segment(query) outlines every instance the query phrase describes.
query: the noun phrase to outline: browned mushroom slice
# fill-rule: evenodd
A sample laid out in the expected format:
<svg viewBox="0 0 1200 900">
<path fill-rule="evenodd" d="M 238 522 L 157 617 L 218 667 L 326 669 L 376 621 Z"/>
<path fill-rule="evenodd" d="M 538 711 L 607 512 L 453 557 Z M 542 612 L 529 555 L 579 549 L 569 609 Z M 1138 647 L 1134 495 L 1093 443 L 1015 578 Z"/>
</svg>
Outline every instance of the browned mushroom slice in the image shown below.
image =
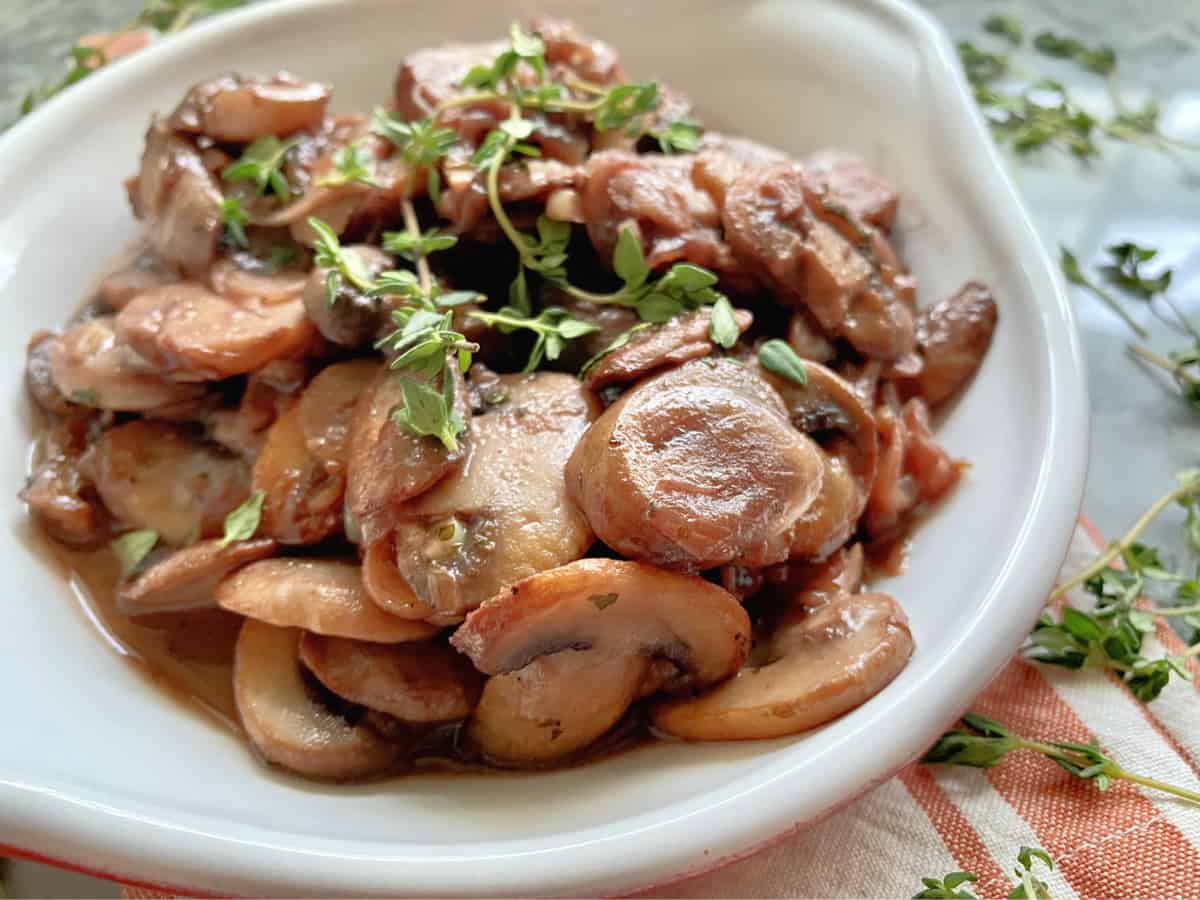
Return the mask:
<svg viewBox="0 0 1200 900">
<path fill-rule="evenodd" d="M 272 364 L 248 377 L 245 389 L 237 407 L 216 410 L 209 415 L 210 436 L 216 442 L 252 461 L 256 460 L 260 455 L 270 428 L 295 400 L 292 394 L 296 387 L 269 377 L 276 364 Z"/>
<path fill-rule="evenodd" d="M 471 613 L 450 639 L 453 646 L 467 655 L 481 672 L 491 675 L 513 672 L 542 657 L 568 649 L 593 649 L 611 656 L 641 656 L 671 660 L 681 671 L 672 688 L 698 688 L 727 678 L 741 666 L 749 646 L 749 617 L 735 598 L 722 589 L 698 577 L 665 571 L 642 563 L 607 559 L 584 559 L 525 578 Z"/>
<path fill-rule="evenodd" d="M 837 357 L 837 351 L 830 337 L 824 333 L 810 312 L 805 309 L 798 309 L 791 317 L 787 334 L 787 342 L 801 358 L 828 364 Z"/>
<path fill-rule="evenodd" d="M 878 456 L 878 439 L 874 416 L 850 384 L 827 368 L 815 362 L 806 362 L 807 385 L 802 386 L 775 376 L 766 376 L 780 393 L 793 423 L 797 428 L 816 437 L 827 455 L 822 494 L 797 524 L 791 540 L 791 556 L 821 558 L 849 537 L 862 513 L 875 478 Z M 833 457 L 845 460 L 844 466 L 834 461 Z M 849 485 L 844 482 L 847 475 L 853 480 Z"/>
<path fill-rule="evenodd" d="M 56 388 L 69 400 L 113 411 L 143 412 L 198 399 L 205 394 L 203 385 L 181 383 L 167 379 L 114 333 L 112 317 L 101 317 L 72 327 L 60 337 L 50 342 L 47 351 L 51 377 Z"/>
<path fill-rule="evenodd" d="M 284 137 L 302 130 L 315 131 L 320 127 L 332 90 L 321 83 L 304 81 L 284 71 L 266 79 L 226 75 L 193 86 L 171 117 L 168 124 L 178 131 L 201 133 L 219 143 L 247 143 L 264 136 Z"/>
<path fill-rule="evenodd" d="M 389 532 L 394 525 L 398 509 L 408 500 L 424 492 L 461 466 L 473 439 L 470 428 L 458 437 L 458 449 L 451 451 L 438 439 L 415 435 L 396 422 L 393 413 L 404 405 L 402 380 L 405 376 L 385 368 L 380 369 L 374 381 L 366 388 L 355 407 L 350 425 L 347 506 L 360 525 L 365 540 L 370 541 Z M 451 367 L 456 381 L 456 412 L 465 424 L 471 421 L 466 389 L 455 367 Z"/>
<path fill-rule="evenodd" d="M 298 355 L 308 349 L 315 332 L 300 299 L 271 305 L 249 301 L 237 304 L 196 283 L 183 283 L 163 286 L 135 298 L 116 316 L 115 332 L 160 370 L 175 373 L 178 378 L 214 380 L 255 371 L 275 359 Z"/>
<path fill-rule="evenodd" d="M 221 535 L 225 516 L 245 500 L 249 492 L 249 470 L 244 461 L 192 437 L 189 431 L 179 426 L 157 421 L 138 420 L 110 429 L 101 435 L 80 463 L 83 471 L 92 481 L 108 509 L 129 527 L 155 530 L 166 544 L 180 546 L 197 538 Z"/>
<path fill-rule="evenodd" d="M 319 634 L 385 643 L 425 640 L 438 632 L 436 627 L 392 616 L 379 609 L 365 594 L 358 565 L 342 561 L 288 558 L 263 560 L 239 569 L 220 581 L 216 589 L 217 602 L 222 608 L 281 627 L 299 627 Z"/>
<path fill-rule="evenodd" d="M 816 183 L 827 189 L 832 200 L 843 205 L 856 217 L 887 232 L 891 231 L 894 223 L 899 199 L 898 193 L 884 178 L 856 156 L 839 151 L 825 150 L 809 155 L 803 162 Z"/>
<path fill-rule="evenodd" d="M 744 668 L 732 679 L 696 698 L 664 700 L 652 709 L 652 723 L 659 731 L 688 740 L 743 740 L 772 738 L 799 733 L 830 721 L 855 708 L 883 689 L 904 667 L 914 648 L 906 617 L 894 600 L 883 594 L 845 595 L 809 613 L 800 612 L 779 625 L 769 641 L 766 664 Z"/>
<path fill-rule="evenodd" d="M 31 475 L 19 498 L 29 505 L 30 513 L 42 528 L 56 541 L 73 547 L 90 548 L 104 543 L 111 535 L 111 520 L 108 512 L 100 501 L 93 486 L 79 471 L 79 462 L 86 446 L 89 425 L 85 417 L 74 416 L 52 426 L 42 437 Z"/>
<path fill-rule="evenodd" d="M 205 540 L 182 548 L 154 564 L 132 581 L 121 586 L 117 597 L 118 607 L 126 615 L 133 616 L 216 607 L 215 587 L 222 578 L 241 566 L 266 558 L 277 550 L 277 544 L 268 538 L 235 542 L 223 547 L 218 539 Z"/>
<path fill-rule="evenodd" d="M 786 598 L 789 606 L 801 606 L 810 610 L 826 605 L 839 597 L 856 592 L 861 586 L 864 573 L 865 557 L 862 544 L 856 543 L 839 548 L 821 562 L 794 561 L 764 569 L 764 578 L 770 585 L 770 595 Z"/>
<path fill-rule="evenodd" d="M 571 376 L 553 373 L 501 376 L 507 399 L 472 420 L 473 442 L 469 464 L 411 502 L 400 513 L 395 530 L 396 566 L 417 599 L 425 605 L 427 620 L 450 625 L 506 586 L 526 576 L 580 558 L 594 540 L 586 521 L 566 496 L 564 469 L 568 457 L 599 408 L 596 399 Z"/>
<path fill-rule="evenodd" d="M 697 571 L 730 562 L 783 535 L 811 505 L 821 489 L 821 457 L 815 444 L 790 425 L 777 392 L 752 368 L 730 359 L 694 361 L 639 384 L 613 404 L 579 442 L 567 466 L 567 488 L 599 537 L 620 554 L 687 571 Z"/>
<path fill-rule="evenodd" d="M 317 679 L 331 691 L 344 699 L 390 715 L 404 722 L 423 724 L 455 721 L 466 718 L 478 702 L 483 679 L 467 660 L 444 643 L 424 641 L 399 644 L 380 644 L 306 633 L 300 644 L 300 658 Z"/>
<path fill-rule="evenodd" d="M 624 345 L 607 354 L 588 370 L 584 377 L 585 384 L 592 389 L 599 389 L 610 384 L 636 381 L 648 373 L 710 355 L 713 346 L 709 333 L 712 310 L 704 309 L 671 320 L 661 325 L 647 329 L 635 335 Z M 745 310 L 735 310 L 734 315 L 740 333 L 744 331 L 753 323 L 753 316 Z"/>
<path fill-rule="evenodd" d="M 980 366 L 990 344 L 997 322 L 997 308 L 989 288 L 977 282 L 968 282 L 957 293 L 927 309 L 922 310 L 917 319 L 917 339 L 924 366 L 916 377 L 901 383 L 905 388 L 918 394 L 932 407 L 938 406 L 960 390 Z"/>
<path fill-rule="evenodd" d="M 864 355 L 886 359 L 897 359 L 914 348 L 915 338 L 911 311 L 896 294 L 871 254 L 858 244 L 871 236 L 843 208 L 811 210 L 810 201 L 821 203 L 803 169 L 795 163 L 780 163 L 761 167 L 748 167 L 729 187 L 722 216 L 725 237 L 740 260 L 754 268 L 780 291 L 782 299 L 807 307 L 825 331 L 847 338 Z"/>
<path fill-rule="evenodd" d="M 596 84 L 607 84 L 624 79 L 616 50 L 609 44 L 591 37 L 582 32 L 572 22 L 543 16 L 533 19 L 530 24 L 530 30 L 542 38 L 545 45 L 547 63 L 552 66 L 564 66 L 580 78 Z"/>
<path fill-rule="evenodd" d="M 266 761 L 311 777 L 338 779 L 360 777 L 386 770 L 401 758 L 402 746 L 385 740 L 367 725 L 354 724 L 321 704 L 304 683 L 298 655 L 300 629 L 278 627 L 248 619 L 242 626 L 236 646 L 234 670 L 234 695 L 240 719 L 252 743 Z"/>
<path fill-rule="evenodd" d="M 537 658 L 518 671 L 489 678 L 469 723 L 468 736 L 490 763 L 505 766 L 532 766 L 565 757 L 596 741 L 619 722 L 632 702 L 647 691 L 645 683 L 654 664 L 644 656 L 615 656 L 603 649 L 566 650 Z M 586 702 L 580 702 L 579 685 L 587 685 Z"/>
<path fill-rule="evenodd" d="M 98 290 L 99 298 L 112 310 L 119 310 L 138 295 L 154 288 L 179 280 L 179 275 L 167 267 L 161 257 L 146 242 L 140 251 L 128 259 L 128 263 L 101 278 Z"/>
<path fill-rule="evenodd" d="M 907 522 L 927 504 L 940 499 L 956 485 L 962 474 L 964 464 L 954 459 L 937 441 L 930 428 L 927 408 L 921 398 L 912 398 L 901 408 L 885 389 L 885 401 L 876 411 L 881 443 L 880 463 L 863 519 L 864 529 L 871 538 L 886 540 L 899 536 Z"/>
<path fill-rule="evenodd" d="M 203 277 L 215 255 L 223 227 L 220 209 L 222 195 L 212 175 L 205 167 L 198 151 L 187 141 L 174 134 L 162 122 L 153 122 L 148 131 L 139 173 L 129 192 L 135 215 L 146 223 L 151 244 L 163 260 L 193 278 Z"/>
<path fill-rule="evenodd" d="M 603 260 L 611 259 L 620 230 L 632 223 L 641 240 L 648 263 L 654 268 L 683 260 L 722 273 L 743 271 L 720 232 L 720 211 L 710 195 L 692 182 L 693 157 L 685 155 L 634 154 L 622 151 L 605 151 L 591 155 L 587 162 L 585 183 L 581 191 L 582 206 L 590 239 Z"/>
<path fill-rule="evenodd" d="M 253 466 L 253 487 L 265 493 L 262 510 L 262 533 L 284 544 L 299 545 L 314 544 L 338 532 L 342 526 L 346 477 L 340 466 L 328 467 L 309 450 L 303 426 L 301 405 L 297 402 L 270 427 L 261 453 Z"/>
<path fill-rule="evenodd" d="M 62 393 L 54 382 L 51 361 L 51 349 L 61 340 L 55 333 L 47 331 L 37 331 L 32 337 L 27 345 L 25 375 L 26 388 L 37 406 L 47 412 L 63 415 L 72 413 L 73 405 L 69 398 Z"/>
<path fill-rule="evenodd" d="M 377 336 L 386 316 L 388 307 L 381 298 L 368 296 L 342 279 L 331 303 L 328 298 L 326 285 L 330 270 L 317 265 L 309 274 L 303 292 L 304 303 L 309 317 L 323 336 L 330 341 L 341 346 L 354 348 L 367 343 Z M 350 245 L 344 248 L 344 253 L 350 255 L 359 262 L 366 277 L 373 279 L 381 272 L 392 267 L 392 259 L 377 248 L 366 245 Z"/>
<path fill-rule="evenodd" d="M 247 301 L 259 301 L 268 305 L 299 299 L 303 294 L 309 277 L 307 272 L 296 269 L 288 269 L 274 272 L 264 270 L 261 266 L 257 269 L 244 267 L 237 257 L 221 259 L 213 265 L 209 274 L 209 282 L 216 293 L 236 303 Z"/>
<path fill-rule="evenodd" d="M 299 418 L 309 452 L 323 462 L 344 468 L 348 460 L 350 427 L 355 405 L 359 398 L 378 373 L 380 366 L 378 360 L 364 359 L 331 365 L 321 371 L 306 388 L 299 402 Z"/>
</svg>

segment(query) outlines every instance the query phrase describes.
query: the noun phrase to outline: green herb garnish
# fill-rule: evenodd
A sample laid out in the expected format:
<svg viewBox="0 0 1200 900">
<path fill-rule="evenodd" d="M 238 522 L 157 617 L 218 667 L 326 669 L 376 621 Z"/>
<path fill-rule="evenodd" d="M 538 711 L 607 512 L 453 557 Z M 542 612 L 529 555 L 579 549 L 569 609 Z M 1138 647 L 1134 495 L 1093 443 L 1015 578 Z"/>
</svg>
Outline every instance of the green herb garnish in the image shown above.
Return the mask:
<svg viewBox="0 0 1200 900">
<path fill-rule="evenodd" d="M 272 135 L 258 138 L 246 148 L 240 158 L 223 169 L 221 175 L 224 180 L 231 183 L 250 182 L 254 184 L 259 194 L 264 196 L 269 190 L 285 201 L 291 199 L 292 189 L 282 170 L 287 153 L 301 141 L 297 136 L 284 141 Z"/>
<path fill-rule="evenodd" d="M 138 567 L 159 541 L 159 535 L 157 531 L 149 529 L 143 529 L 129 532 L 119 537 L 112 542 L 111 546 L 119 562 L 121 579 L 128 578 Z"/>
<path fill-rule="evenodd" d="M 250 218 L 239 198 L 232 196 L 223 199 L 219 206 L 220 215 L 227 240 L 233 244 L 242 248 L 248 248 L 249 244 L 244 227 L 250 223 Z"/>
<path fill-rule="evenodd" d="M 259 527 L 266 493 L 261 490 L 255 490 L 242 504 L 228 514 L 224 521 L 223 537 L 219 540 L 218 545 L 222 549 L 234 542 L 248 540 L 254 536 Z"/>
<path fill-rule="evenodd" d="M 761 346 L 758 352 L 758 360 L 763 369 L 776 375 L 787 379 L 803 387 L 807 385 L 807 372 L 803 361 L 786 341 L 779 339 L 770 339 Z"/>
</svg>

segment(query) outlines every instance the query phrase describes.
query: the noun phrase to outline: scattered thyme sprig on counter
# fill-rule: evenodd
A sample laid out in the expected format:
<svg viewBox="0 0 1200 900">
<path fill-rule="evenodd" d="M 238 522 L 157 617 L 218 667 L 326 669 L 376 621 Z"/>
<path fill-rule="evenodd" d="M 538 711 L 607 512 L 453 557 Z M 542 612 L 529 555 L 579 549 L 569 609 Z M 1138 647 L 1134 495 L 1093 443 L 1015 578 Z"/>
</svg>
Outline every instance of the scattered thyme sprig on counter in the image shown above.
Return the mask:
<svg viewBox="0 0 1200 900">
<path fill-rule="evenodd" d="M 145 0 L 143 7 L 133 19 L 121 28 L 109 35 L 110 42 L 124 33 L 147 27 L 164 34 L 172 34 L 182 30 L 197 17 L 240 7 L 246 0 Z M 68 51 L 70 66 L 62 78 L 31 89 L 24 96 L 18 110 L 18 116 L 22 118 L 47 101 L 111 62 L 104 49 L 76 42 Z"/>
<path fill-rule="evenodd" d="M 1006 900 L 1051 900 L 1049 886 L 1034 875 L 1034 865 L 1039 862 L 1053 871 L 1054 862 L 1047 852 L 1041 849 L 1022 846 L 1019 851 L 1016 865 L 1012 871 L 1019 883 L 1006 896 Z M 978 875 L 970 872 L 952 872 L 940 879 L 922 878 L 924 890 L 914 895 L 913 900 L 978 900 L 976 895 L 964 889 L 960 885 L 979 881 Z"/>
<path fill-rule="evenodd" d="M 1043 755 L 1072 775 L 1095 784 L 1099 791 L 1105 791 L 1116 781 L 1123 780 L 1171 795 L 1200 807 L 1200 793 L 1127 771 L 1102 752 L 1096 740 L 1088 744 L 1066 741 L 1037 741 L 1018 735 L 1001 723 L 976 713 L 968 713 L 961 719 L 965 728 L 947 731 L 921 759 L 926 763 L 942 763 L 987 769 L 999 763 L 1011 752 L 1028 751 Z"/>
<path fill-rule="evenodd" d="M 1107 120 L 1079 106 L 1059 81 L 1022 72 L 1013 62 L 1009 53 L 985 49 L 968 40 L 959 42 L 957 52 L 976 99 L 998 143 L 1009 145 L 1019 155 L 1044 147 L 1055 147 L 1082 159 L 1093 159 L 1101 153 L 1095 139 L 1100 133 L 1119 141 L 1138 144 L 1162 152 L 1200 151 L 1200 142 L 1164 135 L 1159 126 L 1159 107 L 1152 98 L 1135 109 L 1124 100 L 1119 89 L 1117 56 L 1113 48 L 1105 45 L 1092 47 L 1070 37 L 1043 30 L 1032 39 L 1031 47 L 1042 56 L 1070 61 L 1084 71 L 1104 77 L 1114 111 Z M 994 15 L 983 21 L 984 32 L 1003 38 L 1012 52 L 1024 46 L 1024 29 L 1013 15 Z"/>
</svg>

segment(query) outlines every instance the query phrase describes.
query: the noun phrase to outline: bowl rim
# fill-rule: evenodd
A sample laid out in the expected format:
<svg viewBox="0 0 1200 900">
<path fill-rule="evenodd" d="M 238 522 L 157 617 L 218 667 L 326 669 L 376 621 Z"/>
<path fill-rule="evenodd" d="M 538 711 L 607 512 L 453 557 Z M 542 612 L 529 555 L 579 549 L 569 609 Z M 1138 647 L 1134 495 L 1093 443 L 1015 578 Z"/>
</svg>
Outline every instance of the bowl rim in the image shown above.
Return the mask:
<svg viewBox="0 0 1200 900">
<path fill-rule="evenodd" d="M 1006 210 L 1009 233 L 1035 286 L 1033 299 L 1049 344 L 1047 439 L 1030 502 L 1006 565 L 972 619 L 927 673 L 893 698 L 907 709 L 906 727 L 883 745 L 857 740 L 887 717 L 886 708 L 863 709 L 856 727 L 818 754 L 836 760 L 817 789 L 809 781 L 806 812 L 777 802 L 801 784 L 796 768 L 812 766 L 815 757 L 774 762 L 697 799 L 623 820 L 618 833 L 600 834 L 600 826 L 544 839 L 450 845 L 376 844 L 316 837 L 297 847 L 294 836 L 238 824 L 219 835 L 188 823 L 124 810 L 44 784 L 23 783 L 0 774 L 0 820 L 13 853 L 136 883 L 188 884 L 210 878 L 215 882 L 197 895 L 232 884 L 251 891 L 273 883 L 294 891 L 373 893 L 402 890 L 425 895 L 468 895 L 483 890 L 503 894 L 585 890 L 623 894 L 697 875 L 754 852 L 886 780 L 918 756 L 991 680 L 1026 636 L 1064 559 L 1082 499 L 1088 450 L 1088 400 L 1080 342 L 1062 279 L 1048 256 L 973 103 L 950 42 L 930 14 L 894 0 L 843 0 L 846 4 L 902 30 L 930 70 L 942 120 L 963 153 L 979 164 L 972 172 L 982 193 Z M 176 53 L 203 47 L 217 48 L 223 36 L 279 18 L 349 5 L 355 0 L 270 0 L 198 24 L 170 41 L 158 42 L 85 80 L 0 136 L 0 160 L 25 158 L 39 143 L 67 136 L 75 115 L 110 94 L 126 91 Z M 1022 607 L 999 627 L 982 621 L 1003 594 L 1005 604 Z M 955 658 L 995 660 L 992 666 L 954 666 L 954 677 L 945 677 Z"/>
</svg>

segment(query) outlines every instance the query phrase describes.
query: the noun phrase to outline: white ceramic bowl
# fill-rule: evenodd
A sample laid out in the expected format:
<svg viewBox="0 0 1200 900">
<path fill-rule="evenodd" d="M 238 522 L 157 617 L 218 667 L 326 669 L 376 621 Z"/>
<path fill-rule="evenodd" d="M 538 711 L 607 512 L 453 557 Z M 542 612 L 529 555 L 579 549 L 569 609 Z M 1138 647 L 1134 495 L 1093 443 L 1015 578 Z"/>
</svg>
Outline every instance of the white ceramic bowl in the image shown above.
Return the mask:
<svg viewBox="0 0 1200 900">
<path fill-rule="evenodd" d="M 263 5 L 203 25 L 86 80 L 0 140 L 0 286 L 4 302 L 2 382 L 6 420 L 0 478 L 8 540 L 0 546 L 0 566 L 9 587 L 0 601 L 0 674 L 7 725 L 0 740 L 0 843 L 117 876 L 217 892 L 440 895 L 619 893 L 709 867 L 842 804 L 917 756 L 988 681 L 1026 635 L 1062 558 L 1083 489 L 1088 431 L 1084 379 L 1077 340 L 1064 294 L 968 97 L 950 45 L 928 17 L 888 0 L 669 0 L 652 3 L 303 0 Z M 828 145 L 854 149 L 879 166 L 903 191 L 900 233 L 928 304 L 975 276 L 994 286 L 1000 307 L 1000 328 L 979 377 L 942 424 L 941 439 L 975 466 L 951 500 L 918 534 L 907 573 L 887 585 L 909 612 L 918 649 L 907 669 L 880 696 L 833 724 L 801 738 L 735 745 L 655 745 L 575 770 L 524 776 L 411 777 L 356 788 L 315 785 L 264 769 L 241 741 L 156 691 L 101 641 L 58 573 L 45 563 L 14 496 L 23 477 L 30 418 L 21 385 L 23 346 L 31 331 L 60 324 L 78 303 L 93 273 L 136 232 L 120 180 L 134 171 L 149 113 L 171 108 L 188 84 L 226 69 L 270 71 L 282 66 L 335 84 L 338 109 L 364 109 L 387 99 L 398 59 L 408 50 L 450 39 L 483 39 L 542 9 L 571 17 L 618 47 L 633 77 L 660 77 L 691 94 L 708 124 L 800 152 Z"/>
</svg>

